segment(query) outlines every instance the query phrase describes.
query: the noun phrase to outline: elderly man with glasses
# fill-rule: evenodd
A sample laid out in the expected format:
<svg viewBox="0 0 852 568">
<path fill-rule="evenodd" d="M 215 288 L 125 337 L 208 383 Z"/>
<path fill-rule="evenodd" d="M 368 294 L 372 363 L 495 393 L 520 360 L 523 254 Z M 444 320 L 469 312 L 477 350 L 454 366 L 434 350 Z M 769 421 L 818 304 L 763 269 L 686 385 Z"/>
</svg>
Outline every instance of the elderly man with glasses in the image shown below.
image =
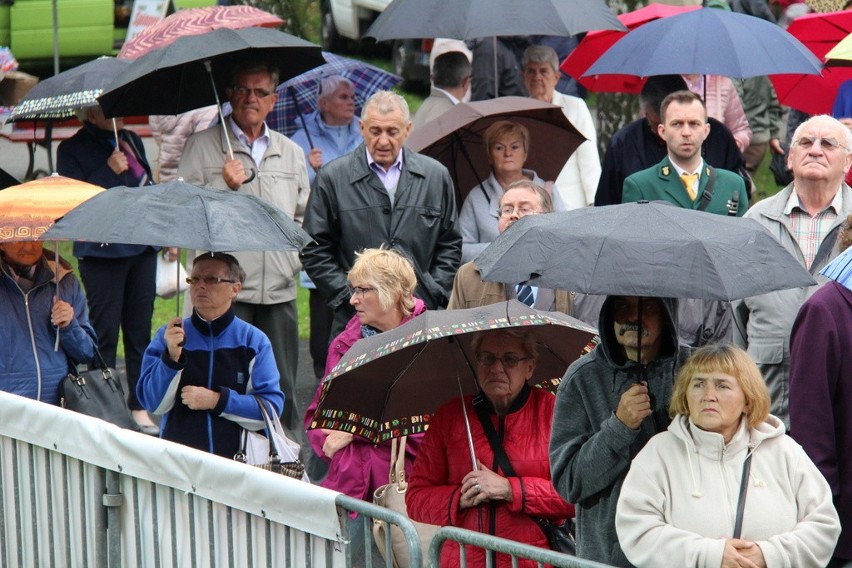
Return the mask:
<svg viewBox="0 0 852 568">
<path fill-rule="evenodd" d="M 269 339 L 262 331 L 238 318 L 232 306 L 247 276 L 234 256 L 224 253 L 209 253 L 196 257 L 188 280 L 193 307 L 193 315 L 187 319 L 176 318 L 160 328 L 145 352 L 141 375 L 135 391 L 143 406 L 155 415 L 163 415 L 161 437 L 230 459 L 238 452 L 242 428 L 257 430 L 265 427 L 258 401 L 278 416 L 284 404 L 284 395 L 279 386 L 278 372 Z"/>
<path fill-rule="evenodd" d="M 822 284 L 827 280 L 817 274 L 837 254 L 836 239 L 847 214 L 852 213 L 852 190 L 843 180 L 852 165 L 852 132 L 838 120 L 821 114 L 803 122 L 794 133 L 787 164 L 794 177 L 793 182 L 776 195 L 761 201 L 748 210 L 745 217 L 754 219 L 766 227 L 785 248 Z M 789 341 L 794 320 L 801 306 L 819 287 L 812 287 L 778 291 L 733 302 L 736 327 L 734 337 L 758 365 L 769 388 L 772 401 L 771 413 L 780 417 L 789 428 L 788 400 L 789 384 Z"/>
<path fill-rule="evenodd" d="M 260 197 L 278 207 L 297 222 L 302 222 L 310 190 L 304 152 L 297 144 L 267 127 L 265 120 L 277 100 L 278 69 L 264 64 L 237 66 L 232 73 L 231 86 L 225 91 L 233 111 L 226 119 L 226 128 L 216 125 L 192 136 L 188 141 L 178 169 L 178 176 L 190 183 L 218 190 L 242 192 Z M 247 277 L 233 305 L 235 315 L 265 332 L 271 341 L 285 399 L 282 422 L 301 438 L 301 425 L 298 418 L 295 387 L 298 353 L 298 323 L 296 305 L 296 279 L 301 266 L 296 251 L 240 252 L 233 253 L 247 273 Z M 231 154 L 225 132 L 230 140 Z"/>
</svg>

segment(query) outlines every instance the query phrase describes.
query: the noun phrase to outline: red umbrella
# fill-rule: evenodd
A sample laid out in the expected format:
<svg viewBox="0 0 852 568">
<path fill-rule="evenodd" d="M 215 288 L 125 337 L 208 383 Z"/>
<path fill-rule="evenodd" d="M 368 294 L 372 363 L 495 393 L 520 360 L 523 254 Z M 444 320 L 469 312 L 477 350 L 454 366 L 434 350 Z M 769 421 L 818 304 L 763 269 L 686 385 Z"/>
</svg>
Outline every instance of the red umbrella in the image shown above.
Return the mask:
<svg viewBox="0 0 852 568">
<path fill-rule="evenodd" d="M 833 102 L 840 86 L 845 80 L 852 79 L 852 67 L 826 67 L 820 75 L 778 75 L 770 76 L 780 102 L 786 105 L 809 114 L 830 114 Z M 826 53 L 852 32 L 852 10 L 835 12 L 808 14 L 795 19 L 786 30 L 798 39 L 822 61 Z"/>
<path fill-rule="evenodd" d="M 627 33 L 627 31 L 601 30 L 588 33 L 573 52 L 565 60 L 561 66 L 562 71 L 576 79 L 587 89 L 594 92 L 639 93 L 646 79 L 631 75 L 606 75 L 583 77 L 583 73 L 606 51 Z M 619 15 L 618 19 L 630 30 L 654 20 L 698 9 L 701 6 L 676 6 L 653 3 L 631 12 Z"/>
<path fill-rule="evenodd" d="M 222 6 L 213 6 L 180 10 L 160 21 L 144 29 L 123 45 L 118 57 L 125 59 L 136 59 L 155 49 L 167 46 L 180 37 L 200 34 L 221 28 L 240 29 L 252 27 L 266 27 L 273 28 L 285 24 L 282 19 L 272 14 L 254 7 L 242 5 L 232 5 Z"/>
</svg>

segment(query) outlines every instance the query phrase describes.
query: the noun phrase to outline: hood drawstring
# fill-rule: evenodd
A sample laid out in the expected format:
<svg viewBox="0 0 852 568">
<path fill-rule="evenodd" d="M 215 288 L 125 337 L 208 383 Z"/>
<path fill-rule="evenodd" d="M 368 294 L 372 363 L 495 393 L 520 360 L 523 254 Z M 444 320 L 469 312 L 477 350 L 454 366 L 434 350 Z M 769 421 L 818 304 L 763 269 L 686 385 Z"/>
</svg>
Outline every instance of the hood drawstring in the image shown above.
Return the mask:
<svg viewBox="0 0 852 568">
<path fill-rule="evenodd" d="M 691 457 L 691 449 L 686 439 L 682 439 L 683 443 L 684 444 L 688 460 L 688 465 L 693 487 L 693 491 L 691 492 L 691 496 L 698 498 L 703 497 L 703 493 L 700 491 L 699 486 L 696 480 Z"/>
<path fill-rule="evenodd" d="M 752 485 L 755 487 L 766 487 L 766 483 L 764 481 L 757 477 L 753 468 L 749 471 L 749 476 L 752 481 Z M 756 443 L 749 443 L 748 448 L 748 452 L 746 457 L 754 453 L 758 444 Z"/>
</svg>

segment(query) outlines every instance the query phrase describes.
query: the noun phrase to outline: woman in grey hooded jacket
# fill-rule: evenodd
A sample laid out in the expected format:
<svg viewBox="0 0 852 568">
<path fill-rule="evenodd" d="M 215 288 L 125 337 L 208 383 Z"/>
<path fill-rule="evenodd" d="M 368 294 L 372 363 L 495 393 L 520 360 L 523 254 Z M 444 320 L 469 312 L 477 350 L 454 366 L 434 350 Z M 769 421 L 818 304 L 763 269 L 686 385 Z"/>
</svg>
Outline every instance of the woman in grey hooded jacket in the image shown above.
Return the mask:
<svg viewBox="0 0 852 568">
<path fill-rule="evenodd" d="M 730 566 L 818 568 L 828 565 L 841 529 L 829 486 L 802 448 L 786 435 L 782 421 L 769 414 L 770 396 L 759 370 L 746 352 L 732 345 L 722 344 L 700 348 L 685 364 L 676 381 L 670 410 L 673 420 L 667 432 L 654 437 L 636 457 L 625 480 L 617 506 L 616 527 L 625 555 L 637 566 L 689 566 L 713 568 Z M 736 535 L 737 517 L 741 519 L 741 533 Z M 739 501 L 745 505 L 738 516 Z"/>
</svg>

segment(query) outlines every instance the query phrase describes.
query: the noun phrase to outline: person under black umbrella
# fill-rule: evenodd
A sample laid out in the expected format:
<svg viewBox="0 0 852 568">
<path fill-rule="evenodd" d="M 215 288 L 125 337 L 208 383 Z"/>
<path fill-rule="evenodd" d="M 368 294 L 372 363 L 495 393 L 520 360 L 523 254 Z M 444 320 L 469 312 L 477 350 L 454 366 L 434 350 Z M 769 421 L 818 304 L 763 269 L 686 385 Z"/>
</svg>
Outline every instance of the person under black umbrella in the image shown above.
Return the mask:
<svg viewBox="0 0 852 568">
<path fill-rule="evenodd" d="M 676 373 L 689 354 L 690 348 L 680 343 L 677 332 L 677 299 L 611 295 L 604 301 L 599 321 L 600 344 L 570 366 L 557 393 L 550 444 L 550 458 L 553 483 L 561 497 L 576 505 L 577 521 L 577 556 L 615 566 L 629 565 L 619 545 L 615 529 L 615 510 L 623 480 L 633 458 L 652 436 L 665 430 L 669 423 L 667 407 Z"/>
</svg>

